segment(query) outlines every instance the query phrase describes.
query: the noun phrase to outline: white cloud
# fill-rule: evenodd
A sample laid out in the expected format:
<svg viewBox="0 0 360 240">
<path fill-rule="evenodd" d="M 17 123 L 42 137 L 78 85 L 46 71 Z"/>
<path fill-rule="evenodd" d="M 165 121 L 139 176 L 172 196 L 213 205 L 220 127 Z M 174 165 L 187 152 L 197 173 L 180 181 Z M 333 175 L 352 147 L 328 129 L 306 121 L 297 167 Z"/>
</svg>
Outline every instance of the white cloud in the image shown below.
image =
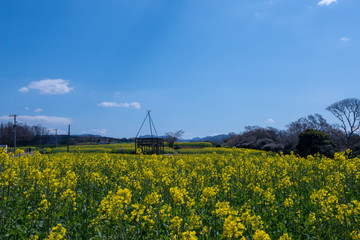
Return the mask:
<svg viewBox="0 0 360 240">
<path fill-rule="evenodd" d="M 107 107 L 120 107 L 129 108 L 140 109 L 141 107 L 140 103 L 136 102 L 126 103 L 128 102 L 123 103 L 107 102 L 103 102 L 99 104 L 98 105 L 98 106 Z"/>
<path fill-rule="evenodd" d="M 30 89 L 39 90 L 41 94 L 53 94 L 51 95 L 60 94 L 64 94 L 68 93 L 75 88 L 69 86 L 69 81 L 61 79 L 43 79 L 45 80 L 35 81 L 31 82 L 27 87 L 23 87 L 19 89 L 19 92 L 28 92 L 29 90 Z"/>
<path fill-rule="evenodd" d="M 270 118 L 266 120 L 265 123 L 269 124 L 273 124 L 276 122 L 272 119 Z"/>
<path fill-rule="evenodd" d="M 29 107 L 25 107 L 25 111 L 26 109 L 27 111 L 31 109 Z"/>
<path fill-rule="evenodd" d="M 107 107 L 119 107 L 119 104 L 112 102 L 103 102 L 99 104 L 98 105 L 98 106 Z"/>
<path fill-rule="evenodd" d="M 42 110 L 44 109 L 38 108 L 33 111 L 37 113 L 44 111 Z"/>
<path fill-rule="evenodd" d="M 130 106 L 136 109 L 140 109 L 141 107 L 140 103 L 136 102 L 132 102 L 131 101 Z"/>
<path fill-rule="evenodd" d="M 337 3 L 337 0 L 320 0 L 322 1 L 318 2 L 318 5 L 323 6 L 324 5 L 328 6 L 333 3 Z"/>
<path fill-rule="evenodd" d="M 340 40 L 340 41 L 345 42 L 351 41 L 350 40 L 350 38 L 344 37 L 343 36 Z"/>
<path fill-rule="evenodd" d="M 35 116 L 25 116 L 27 115 L 21 116 L 17 116 L 17 122 L 20 123 L 34 124 L 49 125 L 67 125 L 71 123 L 71 119 L 69 118 L 60 117 L 50 116 L 45 116 L 41 115 Z M 0 121 L 11 121 L 12 119 L 8 116 L 0 116 Z"/>
<path fill-rule="evenodd" d="M 91 131 L 97 134 L 102 135 L 103 135 L 107 134 L 107 130 L 105 129 L 94 129 Z"/>
<path fill-rule="evenodd" d="M 23 87 L 19 89 L 19 92 L 24 93 L 29 91 L 29 89 L 27 87 Z"/>
</svg>

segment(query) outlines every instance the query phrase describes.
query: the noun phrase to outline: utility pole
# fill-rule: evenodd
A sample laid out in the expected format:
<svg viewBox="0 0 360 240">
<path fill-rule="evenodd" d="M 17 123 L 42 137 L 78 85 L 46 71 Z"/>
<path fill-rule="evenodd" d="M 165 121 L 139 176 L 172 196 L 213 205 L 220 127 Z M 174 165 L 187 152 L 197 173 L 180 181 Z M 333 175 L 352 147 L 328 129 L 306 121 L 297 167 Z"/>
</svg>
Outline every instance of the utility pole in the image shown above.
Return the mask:
<svg viewBox="0 0 360 240">
<path fill-rule="evenodd" d="M 14 155 L 16 151 L 16 131 L 17 123 L 16 119 L 17 115 L 15 114 L 11 115 L 9 115 L 9 117 L 13 117 L 14 119 L 14 123 L 13 127 L 14 133 Z"/>
<path fill-rule="evenodd" d="M 56 143 L 56 148 L 57 146 L 57 130 L 59 129 L 53 129 L 55 130 L 55 134 L 56 138 L 55 137 Z"/>
<path fill-rule="evenodd" d="M 70 138 L 70 123 L 68 126 L 68 141 L 67 152 L 69 152 Z"/>
</svg>

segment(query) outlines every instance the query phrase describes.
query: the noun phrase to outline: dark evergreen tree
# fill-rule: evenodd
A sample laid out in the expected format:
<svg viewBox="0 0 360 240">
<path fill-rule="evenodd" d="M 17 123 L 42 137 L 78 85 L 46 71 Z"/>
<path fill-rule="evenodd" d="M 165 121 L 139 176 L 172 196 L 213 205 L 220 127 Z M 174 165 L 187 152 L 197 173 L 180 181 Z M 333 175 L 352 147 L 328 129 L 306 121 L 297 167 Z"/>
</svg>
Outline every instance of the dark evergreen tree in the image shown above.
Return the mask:
<svg viewBox="0 0 360 240">
<path fill-rule="evenodd" d="M 318 130 L 310 129 L 308 129 L 299 134 L 299 141 L 296 147 L 297 152 L 300 156 L 305 157 L 309 155 L 313 155 L 317 153 L 321 154 L 328 157 L 333 157 L 336 151 L 337 151 L 337 147 L 327 134 Z"/>
</svg>

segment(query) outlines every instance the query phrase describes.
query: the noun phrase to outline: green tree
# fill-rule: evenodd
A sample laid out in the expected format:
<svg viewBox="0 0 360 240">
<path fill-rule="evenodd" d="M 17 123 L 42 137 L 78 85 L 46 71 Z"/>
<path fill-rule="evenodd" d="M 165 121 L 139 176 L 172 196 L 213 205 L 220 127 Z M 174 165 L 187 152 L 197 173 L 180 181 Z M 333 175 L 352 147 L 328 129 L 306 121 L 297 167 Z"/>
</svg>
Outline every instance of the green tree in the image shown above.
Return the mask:
<svg viewBox="0 0 360 240">
<path fill-rule="evenodd" d="M 335 152 L 337 151 L 337 147 L 327 134 L 318 130 L 310 129 L 308 129 L 299 134 L 299 141 L 297 145 L 296 144 L 296 149 L 299 155 L 303 157 L 314 154 L 319 153 L 328 157 L 333 157 Z"/>
</svg>

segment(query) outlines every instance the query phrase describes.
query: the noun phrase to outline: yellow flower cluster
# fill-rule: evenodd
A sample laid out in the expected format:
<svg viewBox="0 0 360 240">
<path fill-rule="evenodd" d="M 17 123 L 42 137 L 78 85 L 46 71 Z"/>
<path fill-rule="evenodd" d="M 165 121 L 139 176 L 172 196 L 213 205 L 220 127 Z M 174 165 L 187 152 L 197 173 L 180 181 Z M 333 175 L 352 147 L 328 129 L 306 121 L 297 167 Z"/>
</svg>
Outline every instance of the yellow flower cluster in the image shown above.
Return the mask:
<svg viewBox="0 0 360 240">
<path fill-rule="evenodd" d="M 58 225 L 52 228 L 50 233 L 48 237 L 45 239 L 50 240 L 58 240 L 65 239 L 66 232 L 66 228 L 62 227 L 62 224 L 58 224 Z"/>
<path fill-rule="evenodd" d="M 201 197 L 201 201 L 202 203 L 206 203 L 207 202 L 209 198 L 216 196 L 216 195 L 218 192 L 219 191 L 217 187 L 213 186 L 215 187 L 205 187 L 203 190 L 202 196 Z"/>
<path fill-rule="evenodd" d="M 99 207 L 97 211 L 100 215 L 100 219 L 104 220 L 113 219 L 122 219 L 125 211 L 125 208 L 129 205 L 131 201 L 132 195 L 130 190 L 126 188 L 124 189 L 119 188 L 117 192 L 113 193 L 112 191 L 109 191 L 108 195 L 102 200 Z"/>
<path fill-rule="evenodd" d="M 256 231 L 253 237 L 254 240 L 271 240 L 270 236 L 265 232 L 262 230 L 256 230 Z"/>
<path fill-rule="evenodd" d="M 234 238 L 232 237 L 238 238 L 243 237 L 243 233 L 247 230 L 246 228 L 241 222 L 239 217 L 233 215 L 229 215 L 225 220 L 224 222 L 223 229 L 224 229 L 223 233 L 223 237 L 226 238 Z"/>
</svg>

